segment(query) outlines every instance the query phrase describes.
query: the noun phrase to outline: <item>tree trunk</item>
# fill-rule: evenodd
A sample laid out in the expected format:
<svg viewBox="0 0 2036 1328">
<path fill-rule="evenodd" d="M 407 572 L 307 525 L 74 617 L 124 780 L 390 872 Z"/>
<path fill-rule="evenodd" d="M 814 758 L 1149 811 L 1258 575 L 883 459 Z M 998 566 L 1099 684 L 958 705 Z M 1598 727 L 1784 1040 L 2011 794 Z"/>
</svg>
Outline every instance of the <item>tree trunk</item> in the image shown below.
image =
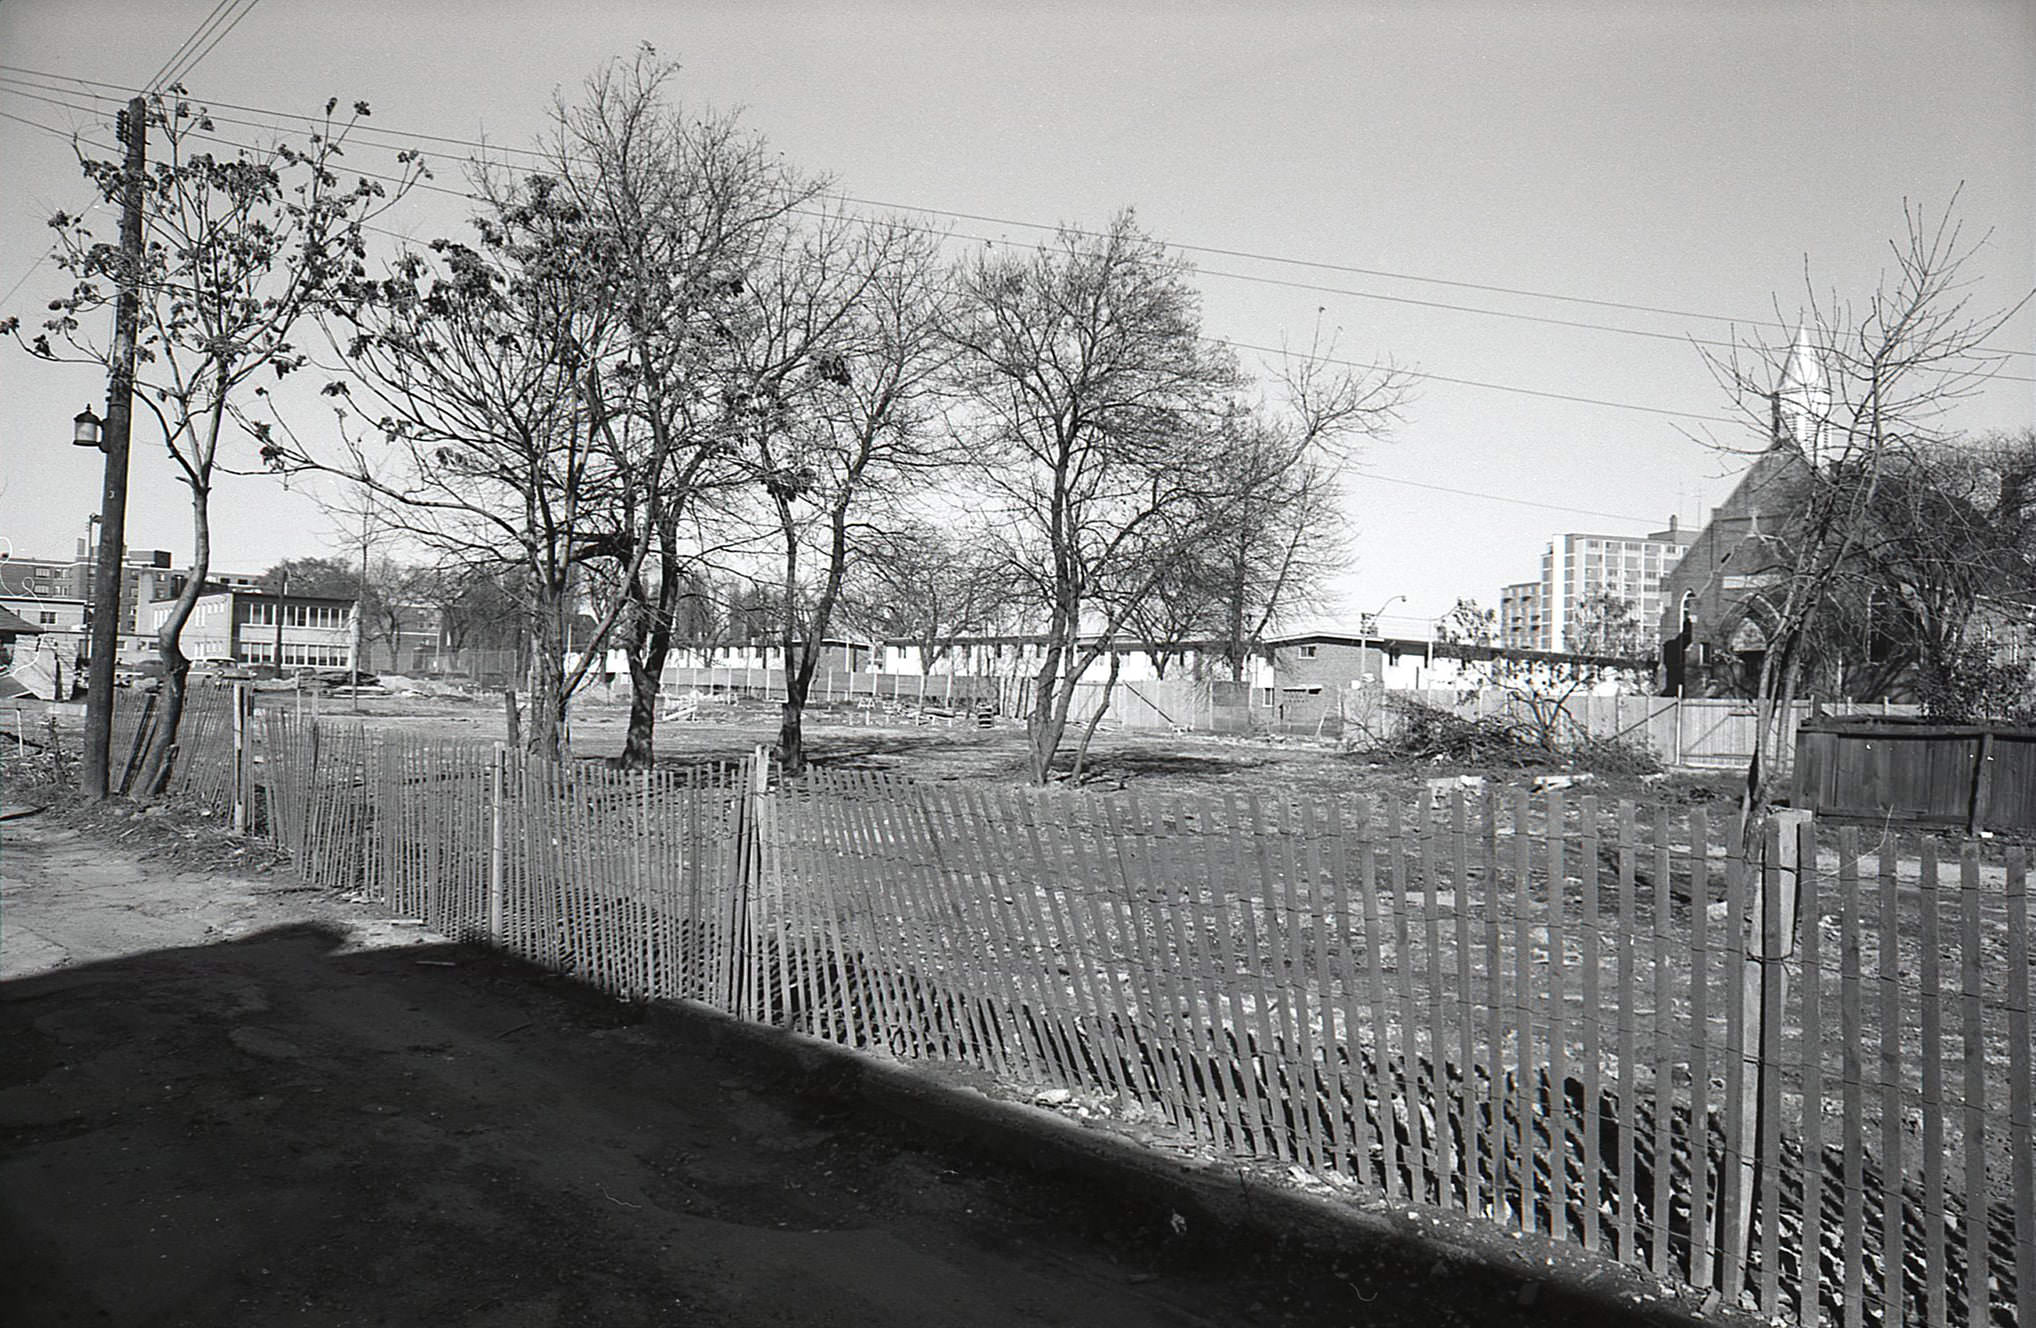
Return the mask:
<svg viewBox="0 0 2036 1328">
<path fill-rule="evenodd" d="M 1055 642 L 1049 644 L 1045 659 L 1035 677 L 1032 709 L 1027 718 L 1030 774 L 1033 784 L 1043 786 L 1049 781 L 1051 762 L 1064 731 L 1068 701 L 1071 697 L 1071 686 L 1064 696 L 1060 673 L 1062 647 Z"/>
<path fill-rule="evenodd" d="M 821 654 L 820 638 L 824 615 L 816 614 L 815 622 L 809 623 L 808 639 L 798 643 L 796 655 L 789 611 L 787 617 L 788 626 L 783 636 L 785 664 L 785 699 L 781 708 L 781 721 L 776 753 L 784 774 L 789 777 L 804 773 L 807 761 L 803 731 L 803 713 Z"/>
<path fill-rule="evenodd" d="M 172 773 L 176 741 L 187 694 L 189 663 L 174 641 L 166 644 L 158 637 L 158 654 L 164 665 L 158 700 L 156 724 L 134 786 L 143 798 L 159 797 L 165 792 Z"/>
<path fill-rule="evenodd" d="M 1245 615 L 1246 573 L 1247 550 L 1241 546 L 1238 552 L 1237 571 L 1229 594 L 1226 651 L 1232 682 L 1243 682 L 1246 649 L 1244 622 Z"/>
<path fill-rule="evenodd" d="M 163 795 L 170 779 L 188 687 L 189 661 L 181 649 L 181 633 L 204 590 L 210 559 L 209 490 L 194 489 L 192 501 L 194 552 L 190 578 L 177 597 L 157 635 L 157 651 L 162 671 L 156 723 L 133 786 L 146 799 Z"/>
<path fill-rule="evenodd" d="M 563 762 L 568 755 L 564 669 L 566 597 L 560 588 L 544 591 L 545 601 L 540 604 L 533 641 L 528 691 L 526 749 L 530 754 Z"/>
<path fill-rule="evenodd" d="M 626 769 L 648 769 L 655 761 L 654 739 L 663 670 L 669 655 L 679 605 L 685 593 L 677 541 L 677 517 L 675 513 L 659 527 L 659 587 L 654 609 L 638 575 L 630 580 L 634 622 L 626 650 L 632 685 L 631 708 L 622 761 Z"/>
<path fill-rule="evenodd" d="M 633 770 L 650 769 L 655 759 L 655 727 L 661 691 L 659 672 L 650 668 L 640 652 L 633 649 L 626 653 L 631 682 L 631 699 L 624 745 L 620 760 L 621 768 Z"/>
<path fill-rule="evenodd" d="M 807 760 L 803 738 L 803 711 L 810 688 L 810 670 L 795 669 L 788 666 L 786 672 L 786 698 L 781 708 L 781 722 L 777 745 L 777 755 L 784 773 L 789 777 L 803 773 Z"/>
<path fill-rule="evenodd" d="M 1113 649 L 1110 655 L 1110 663 L 1099 705 L 1088 721 L 1076 750 L 1070 781 L 1078 785 L 1083 777 L 1090 745 L 1101 722 L 1107 713 L 1108 706 L 1121 669 L 1121 654 Z"/>
<path fill-rule="evenodd" d="M 1787 716 L 1792 708 L 1800 671 L 1792 640 L 1772 643 L 1764 655 L 1756 692 L 1756 725 L 1754 750 L 1750 758 L 1741 803 L 1741 847 L 1746 863 L 1758 863 L 1774 781 L 1775 758 L 1786 732 Z"/>
<path fill-rule="evenodd" d="M 624 744 L 619 763 L 622 768 L 634 770 L 647 769 L 654 763 L 654 745 L 662 666 L 661 656 L 654 667 L 649 657 L 652 645 L 652 617 L 647 595 L 639 579 L 632 579 L 627 593 L 630 601 L 631 625 L 623 647 L 631 684 L 631 699 Z"/>
</svg>

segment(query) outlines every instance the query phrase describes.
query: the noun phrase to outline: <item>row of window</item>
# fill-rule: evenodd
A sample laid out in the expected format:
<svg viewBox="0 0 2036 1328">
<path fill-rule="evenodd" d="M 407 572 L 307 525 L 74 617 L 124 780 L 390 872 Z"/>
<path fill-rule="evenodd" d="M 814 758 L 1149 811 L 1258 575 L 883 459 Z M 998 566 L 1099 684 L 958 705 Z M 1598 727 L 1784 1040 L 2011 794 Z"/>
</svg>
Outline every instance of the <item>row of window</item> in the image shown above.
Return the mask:
<svg viewBox="0 0 2036 1328">
<path fill-rule="evenodd" d="M 284 626 L 328 628 L 346 627 L 350 621 L 349 610 L 338 606 L 290 603 L 285 606 Z M 244 605 L 243 624 L 275 626 L 277 605 L 273 602 L 251 602 Z"/>
<path fill-rule="evenodd" d="M 284 643 L 282 667 L 314 667 L 333 668 L 346 667 L 349 661 L 349 651 L 344 647 Z M 242 663 L 274 663 L 274 643 L 249 641 L 242 643 L 240 656 Z"/>
<path fill-rule="evenodd" d="M 1644 552 L 1657 555 L 1665 547 L 1661 542 L 1642 540 L 1597 539 L 1589 538 L 1579 541 L 1588 552 L 1625 553 L 1629 555 Z"/>
</svg>

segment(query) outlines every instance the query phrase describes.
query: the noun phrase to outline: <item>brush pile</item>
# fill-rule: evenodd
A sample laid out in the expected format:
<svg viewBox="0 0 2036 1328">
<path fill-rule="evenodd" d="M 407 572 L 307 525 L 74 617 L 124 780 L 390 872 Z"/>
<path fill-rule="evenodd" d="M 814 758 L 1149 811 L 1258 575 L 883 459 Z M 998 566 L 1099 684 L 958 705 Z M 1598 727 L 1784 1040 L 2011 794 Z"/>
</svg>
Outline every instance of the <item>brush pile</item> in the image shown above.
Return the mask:
<svg viewBox="0 0 2036 1328">
<path fill-rule="evenodd" d="M 1660 764 L 1644 750 L 1631 744 L 1588 736 L 1571 725 L 1542 723 L 1532 715 L 1467 716 L 1405 697 L 1393 702 L 1395 721 L 1366 754 L 1401 761 L 1420 761 L 1485 768 L 1535 769 L 1553 767 L 1590 769 L 1606 774 L 1639 776 L 1657 771 Z"/>
</svg>

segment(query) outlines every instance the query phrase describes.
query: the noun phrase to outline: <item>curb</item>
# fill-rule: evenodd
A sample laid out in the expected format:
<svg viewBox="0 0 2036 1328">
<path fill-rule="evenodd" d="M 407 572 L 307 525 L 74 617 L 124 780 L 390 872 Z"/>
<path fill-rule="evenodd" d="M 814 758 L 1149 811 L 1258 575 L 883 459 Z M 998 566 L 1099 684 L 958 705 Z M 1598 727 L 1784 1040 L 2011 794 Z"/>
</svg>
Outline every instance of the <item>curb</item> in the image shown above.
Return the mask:
<svg viewBox="0 0 2036 1328">
<path fill-rule="evenodd" d="M 1427 1270 L 1500 1306 L 1531 1308 L 1554 1323 L 1613 1321 L 1676 1328 L 1716 1328 L 1765 1322 L 1755 1316 L 1714 1307 L 1707 1315 L 1650 1275 L 1536 1234 L 1509 1233 L 1489 1223 L 1371 1196 L 1348 1200 L 1280 1187 L 1250 1174 L 1249 1165 L 1183 1161 L 1033 1104 L 990 1097 L 979 1088 L 947 1081 L 929 1068 L 876 1058 L 803 1033 L 743 1021 L 706 1005 L 680 1000 L 649 1003 L 646 1019 L 677 1042 L 737 1063 L 762 1076 L 793 1080 L 800 1096 L 848 1105 L 879 1130 L 908 1129 L 914 1139 L 1068 1181 L 1149 1216 L 1157 1228 L 1175 1214 L 1185 1217 L 1196 1244 L 1212 1258 L 1285 1260 L 1361 1255 Z"/>
</svg>

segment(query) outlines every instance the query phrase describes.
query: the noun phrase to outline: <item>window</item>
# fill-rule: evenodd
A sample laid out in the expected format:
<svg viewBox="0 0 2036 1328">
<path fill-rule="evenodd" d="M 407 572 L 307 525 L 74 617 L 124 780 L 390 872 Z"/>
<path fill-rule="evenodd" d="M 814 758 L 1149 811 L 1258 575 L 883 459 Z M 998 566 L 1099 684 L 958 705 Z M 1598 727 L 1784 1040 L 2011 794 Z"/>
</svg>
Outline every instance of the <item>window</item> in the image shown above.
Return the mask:
<svg viewBox="0 0 2036 1328">
<path fill-rule="evenodd" d="M 54 625 L 57 621 L 57 614 L 52 611 L 40 611 L 38 616 L 40 625 Z"/>
<path fill-rule="evenodd" d="M 1298 654 L 1301 659 L 1313 659 L 1317 658 L 1318 652 L 1318 646 L 1312 645 L 1302 645 L 1298 647 Z"/>
</svg>

